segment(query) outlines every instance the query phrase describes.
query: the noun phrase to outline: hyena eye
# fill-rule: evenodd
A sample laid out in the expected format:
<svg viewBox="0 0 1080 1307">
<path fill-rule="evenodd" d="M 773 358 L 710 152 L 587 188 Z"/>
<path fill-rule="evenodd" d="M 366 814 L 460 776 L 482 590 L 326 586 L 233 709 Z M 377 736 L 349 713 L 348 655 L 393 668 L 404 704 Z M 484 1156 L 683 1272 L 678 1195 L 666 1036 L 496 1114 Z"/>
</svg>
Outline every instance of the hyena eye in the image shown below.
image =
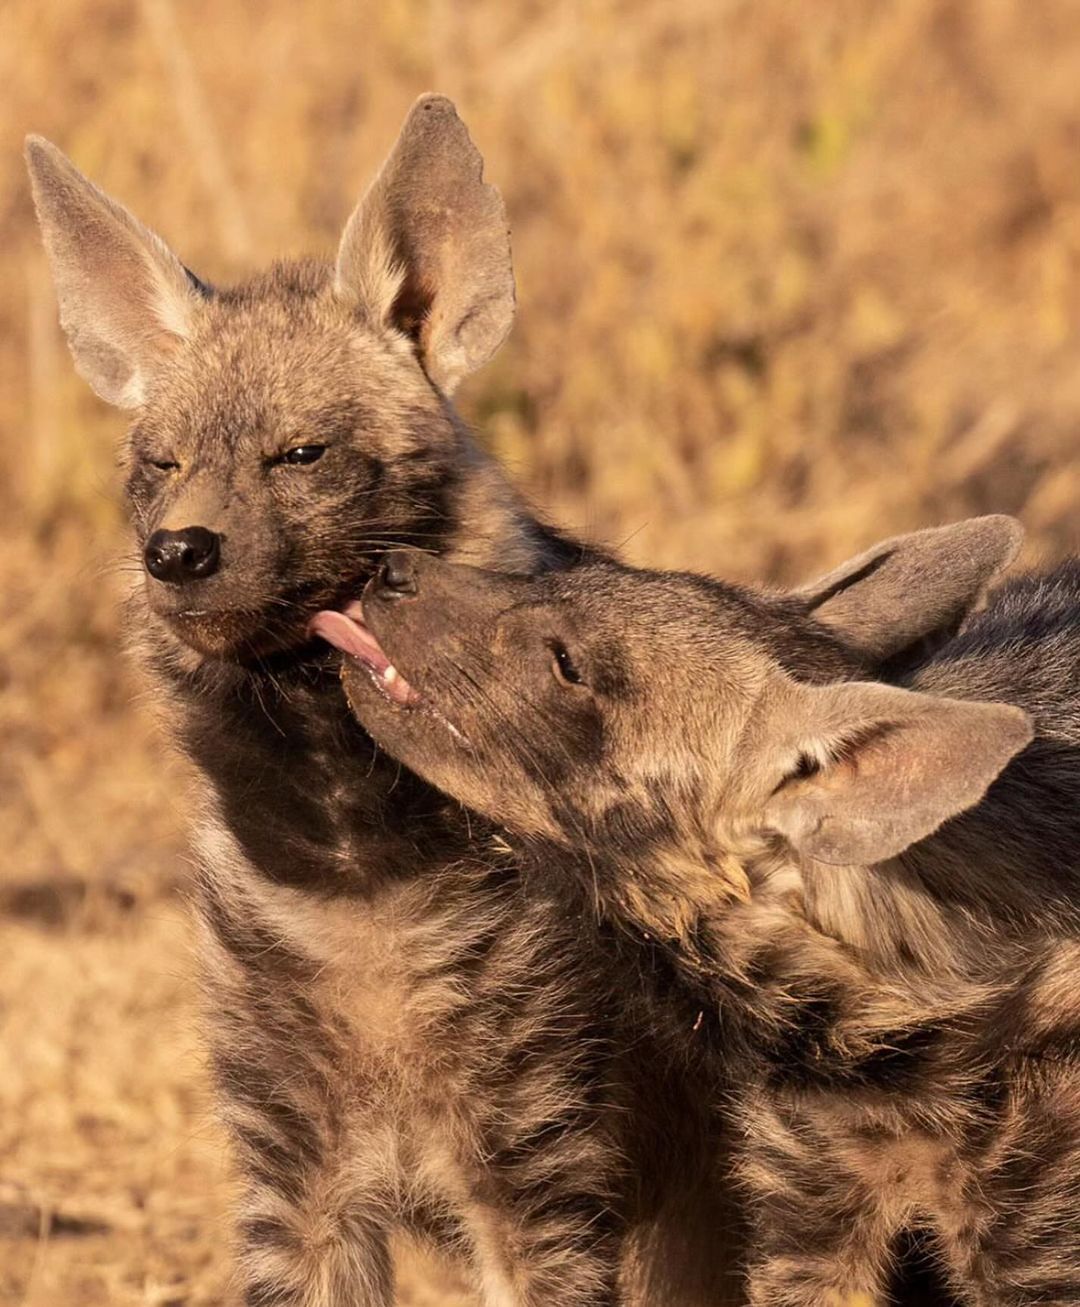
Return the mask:
<svg viewBox="0 0 1080 1307">
<path fill-rule="evenodd" d="M 557 680 L 568 685 L 583 685 L 584 681 L 565 646 L 561 643 L 556 641 L 551 643 L 550 647 L 553 655 L 552 668 Z"/>
<path fill-rule="evenodd" d="M 180 463 L 174 460 L 164 459 L 149 459 L 148 461 L 151 466 L 160 471 L 171 471 L 179 469 Z"/>
<path fill-rule="evenodd" d="M 326 445 L 311 444 L 291 448 L 274 460 L 277 463 L 292 466 L 310 465 L 316 462 L 322 457 L 326 450 Z"/>
</svg>

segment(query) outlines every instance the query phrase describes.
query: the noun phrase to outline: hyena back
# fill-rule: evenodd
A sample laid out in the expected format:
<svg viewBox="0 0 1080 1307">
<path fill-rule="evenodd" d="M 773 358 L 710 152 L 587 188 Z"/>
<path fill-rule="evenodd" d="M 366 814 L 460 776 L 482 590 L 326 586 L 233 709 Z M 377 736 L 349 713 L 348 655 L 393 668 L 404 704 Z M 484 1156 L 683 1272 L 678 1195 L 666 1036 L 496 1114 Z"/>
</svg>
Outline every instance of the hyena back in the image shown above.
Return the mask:
<svg viewBox="0 0 1080 1307">
<path fill-rule="evenodd" d="M 610 919 L 664 951 L 699 1002 L 720 1092 L 732 1096 L 742 1179 L 753 1202 L 750 1300 L 765 1307 L 801 1307 L 883 1295 L 897 1232 L 926 1226 L 959 1296 L 972 1304 L 1080 1303 L 1080 1011 L 1074 981 L 1079 958 L 1080 566 L 1006 584 L 980 612 L 902 666 L 908 689 L 868 679 L 875 663 L 897 669 L 895 639 L 908 611 L 936 604 L 924 589 L 895 593 L 885 567 L 851 565 L 807 595 L 770 596 L 687 576 L 637 572 L 603 561 L 537 579 L 510 579 L 411 555 L 392 558 L 351 614 L 360 631 L 344 676 L 353 710 L 381 744 L 448 792 L 504 823 L 507 839 L 549 880 L 588 883 Z"/>
</svg>

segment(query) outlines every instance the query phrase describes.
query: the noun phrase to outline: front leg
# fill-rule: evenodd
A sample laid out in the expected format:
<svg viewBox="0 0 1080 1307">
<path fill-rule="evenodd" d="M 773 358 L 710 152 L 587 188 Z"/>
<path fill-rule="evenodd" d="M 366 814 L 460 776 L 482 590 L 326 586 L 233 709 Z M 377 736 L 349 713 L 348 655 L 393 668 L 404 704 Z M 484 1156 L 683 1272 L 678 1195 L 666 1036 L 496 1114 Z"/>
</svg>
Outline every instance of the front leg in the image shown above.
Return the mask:
<svg viewBox="0 0 1080 1307">
<path fill-rule="evenodd" d="M 778 1213 L 767 1205 L 757 1211 L 763 1226 L 757 1247 L 752 1249 L 748 1280 L 748 1300 L 752 1307 L 876 1307 L 886 1301 L 884 1291 L 888 1276 L 880 1224 L 852 1208 L 802 1222 L 802 1230 L 780 1233 Z M 783 1219 L 792 1218 L 791 1207 L 784 1204 Z"/>
<path fill-rule="evenodd" d="M 536 1196 L 521 1203 L 510 1200 L 494 1206 L 486 1202 L 473 1203 L 467 1217 L 483 1307 L 617 1307 L 622 1301 L 619 1278 L 625 1240 L 609 1209 L 589 1195 L 576 1195 L 564 1190 L 545 1199 Z"/>
<path fill-rule="evenodd" d="M 1033 1304 L 1052 1304 L 1056 1307 L 1080 1307 L 1080 1103 L 1075 1066 L 1068 1057 L 1051 1055 L 1022 1062 L 1014 1071 L 997 1118 L 984 1128 L 986 1138 L 977 1151 L 972 1147 L 945 1187 L 941 1222 L 944 1252 L 964 1301 L 975 1307 L 1029 1307 Z"/>
<path fill-rule="evenodd" d="M 210 885 L 202 898 L 211 1052 L 220 1113 L 230 1133 L 243 1193 L 237 1214 L 238 1264 L 244 1307 L 392 1307 L 394 1282 L 387 1235 L 393 1213 L 385 1195 L 394 1192 L 394 1141 L 386 1124 L 373 1119 L 357 1142 L 355 1108 L 366 1096 L 355 1078 L 349 1085 L 351 1113 L 347 1116 L 341 1092 L 341 1068 L 348 1061 L 333 1028 L 310 999 L 311 966 L 266 929 L 240 899 L 228 900 Z"/>
<path fill-rule="evenodd" d="M 537 1065 L 500 1099 L 505 1115 L 490 1135 L 466 1212 L 466 1226 L 473 1246 L 484 1307 L 616 1307 L 621 1301 L 620 1276 L 627 1245 L 626 1192 L 631 1187 L 624 1149 L 618 1135 L 622 1115 L 596 1101 L 586 1077 L 576 1080 L 569 1060 L 556 1057 Z"/>
<path fill-rule="evenodd" d="M 245 1307 L 390 1307 L 393 1302 L 393 1271 L 385 1229 L 378 1219 L 373 1220 L 352 1204 L 339 1206 L 325 1196 L 271 1192 L 262 1181 L 246 1190 L 238 1210 L 238 1263 Z"/>
<path fill-rule="evenodd" d="M 781 1111 L 764 1095 L 740 1113 L 747 1128 L 747 1140 L 738 1170 L 751 1199 L 748 1298 L 753 1307 L 844 1307 L 884 1303 L 896 1220 L 872 1189 L 846 1167 L 826 1139 L 790 1110 Z"/>
</svg>

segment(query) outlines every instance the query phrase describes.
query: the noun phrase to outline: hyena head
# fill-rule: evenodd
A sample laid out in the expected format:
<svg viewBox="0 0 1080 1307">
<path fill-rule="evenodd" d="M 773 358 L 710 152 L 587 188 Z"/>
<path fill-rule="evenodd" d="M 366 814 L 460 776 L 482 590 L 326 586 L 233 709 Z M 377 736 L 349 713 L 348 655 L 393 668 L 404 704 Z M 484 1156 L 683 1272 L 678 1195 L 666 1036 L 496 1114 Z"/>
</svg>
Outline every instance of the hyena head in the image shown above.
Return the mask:
<svg viewBox="0 0 1080 1307">
<path fill-rule="evenodd" d="M 352 710 L 379 744 L 444 791 L 520 835 L 583 850 L 595 867 L 610 857 L 643 860 L 651 849 L 702 867 L 748 847 L 773 848 L 784 840 L 799 855 L 839 864 L 876 862 L 893 855 L 978 799 L 1031 733 L 1027 715 L 1013 707 L 936 698 L 865 679 L 914 643 L 950 628 L 979 595 L 988 577 L 1016 551 L 1017 531 L 1008 519 L 987 518 L 889 541 L 805 589 L 786 595 L 760 593 L 687 574 L 650 573 L 604 561 L 532 578 L 483 572 L 410 552 L 393 554 L 346 613 L 321 613 L 315 624 L 348 655 L 343 676 Z"/>
<path fill-rule="evenodd" d="M 102 398 L 134 413 L 127 453 L 127 494 L 144 569 L 148 606 L 172 636 L 202 656 L 240 659 L 304 645 L 311 614 L 355 592 L 388 544 L 441 545 L 452 530 L 451 499 L 463 460 L 463 434 L 447 401 L 459 380 L 489 358 L 508 332 L 515 303 L 506 216 L 498 191 L 482 182 L 482 162 L 451 102 L 431 95 L 416 103 L 391 154 L 346 226 L 334 264 L 286 263 L 236 289 L 216 291 L 189 271 L 161 240 L 81 175 L 55 147 L 37 137 L 27 144 L 35 200 L 59 297 L 61 317 L 78 369 Z"/>
</svg>

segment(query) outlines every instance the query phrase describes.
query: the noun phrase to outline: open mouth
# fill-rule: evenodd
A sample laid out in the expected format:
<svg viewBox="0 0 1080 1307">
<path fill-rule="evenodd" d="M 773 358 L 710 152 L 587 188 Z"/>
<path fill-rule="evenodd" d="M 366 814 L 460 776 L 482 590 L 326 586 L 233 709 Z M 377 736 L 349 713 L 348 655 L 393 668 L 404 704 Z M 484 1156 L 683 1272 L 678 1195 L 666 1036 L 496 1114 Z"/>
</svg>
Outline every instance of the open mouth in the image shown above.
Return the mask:
<svg viewBox="0 0 1080 1307">
<path fill-rule="evenodd" d="M 401 708 L 417 707 L 422 701 L 420 695 L 389 660 L 374 634 L 365 624 L 361 601 L 352 601 L 341 610 L 322 610 L 310 622 L 310 631 L 364 667 L 376 687 L 389 702 Z"/>
</svg>

